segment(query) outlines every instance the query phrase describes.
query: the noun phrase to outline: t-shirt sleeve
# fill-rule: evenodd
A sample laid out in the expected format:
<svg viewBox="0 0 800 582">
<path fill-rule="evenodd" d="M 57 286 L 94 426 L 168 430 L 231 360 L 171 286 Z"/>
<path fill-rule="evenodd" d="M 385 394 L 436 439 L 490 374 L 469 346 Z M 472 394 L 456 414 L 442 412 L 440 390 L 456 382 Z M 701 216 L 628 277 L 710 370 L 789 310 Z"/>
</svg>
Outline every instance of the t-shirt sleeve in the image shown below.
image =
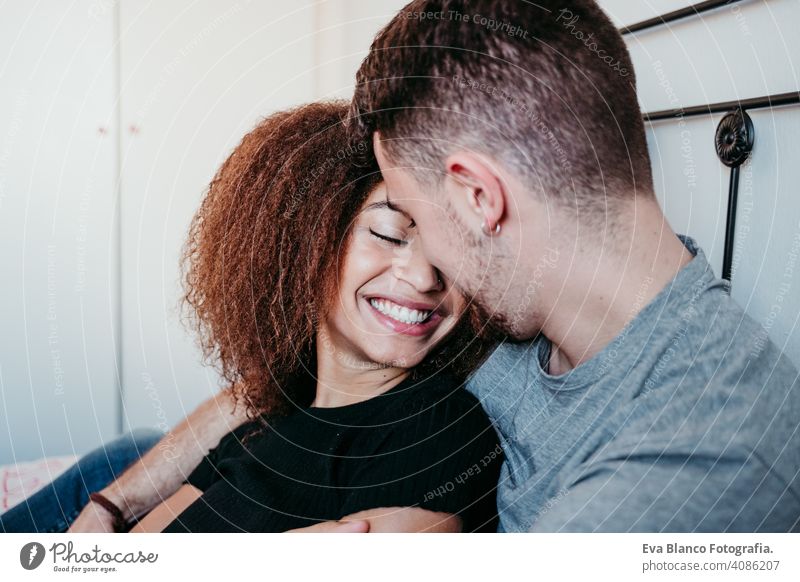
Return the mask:
<svg viewBox="0 0 800 582">
<path fill-rule="evenodd" d="M 220 478 L 219 463 L 223 460 L 242 452 L 242 439 L 247 432 L 255 426 L 252 421 L 241 425 L 221 438 L 220 442 L 206 454 L 198 465 L 189 475 L 183 483 L 191 485 L 202 491 L 206 491 Z"/>
<path fill-rule="evenodd" d="M 353 455 L 342 459 L 341 467 L 344 496 L 342 516 L 364 510 L 382 507 L 415 507 L 458 515 L 462 520 L 462 531 L 496 532 L 497 526 L 496 491 L 503 454 L 495 430 L 477 400 L 465 391 L 459 390 L 434 403 L 424 398 L 406 409 L 406 417 L 371 431 L 370 446 L 365 448 L 363 455 Z"/>
</svg>

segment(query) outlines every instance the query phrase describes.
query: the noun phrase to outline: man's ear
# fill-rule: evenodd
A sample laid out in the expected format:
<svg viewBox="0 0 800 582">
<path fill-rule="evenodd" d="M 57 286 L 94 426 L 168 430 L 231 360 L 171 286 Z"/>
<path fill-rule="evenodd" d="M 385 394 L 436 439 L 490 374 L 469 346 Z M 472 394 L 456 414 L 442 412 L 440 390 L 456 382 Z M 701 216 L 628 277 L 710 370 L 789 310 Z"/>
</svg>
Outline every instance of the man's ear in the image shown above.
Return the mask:
<svg viewBox="0 0 800 582">
<path fill-rule="evenodd" d="M 468 204 L 472 211 L 477 214 L 485 230 L 489 233 L 495 232 L 504 219 L 509 198 L 507 190 L 498 168 L 485 158 L 479 155 L 468 152 L 458 152 L 449 156 L 445 161 L 447 175 L 454 179 L 464 188 Z"/>
</svg>

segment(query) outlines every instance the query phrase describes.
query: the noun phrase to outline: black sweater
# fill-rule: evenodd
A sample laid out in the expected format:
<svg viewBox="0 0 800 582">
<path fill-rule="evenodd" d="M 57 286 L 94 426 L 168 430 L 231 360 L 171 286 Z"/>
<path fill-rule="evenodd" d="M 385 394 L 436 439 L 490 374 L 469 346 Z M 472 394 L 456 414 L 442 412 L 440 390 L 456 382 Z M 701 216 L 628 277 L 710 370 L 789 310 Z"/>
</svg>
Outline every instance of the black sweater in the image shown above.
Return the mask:
<svg viewBox="0 0 800 582">
<path fill-rule="evenodd" d="M 379 396 L 351 405 L 332 408 L 306 407 L 281 417 L 264 416 L 267 427 L 257 420 L 244 424 L 221 439 L 186 481 L 205 493 L 167 526 L 164 532 L 278 532 L 340 518 L 353 512 L 382 507 L 418 507 L 461 515 L 464 531 L 495 531 L 497 524 L 495 490 L 503 457 L 496 433 L 475 397 L 442 375 L 417 382 L 408 379 Z M 243 435 L 261 430 L 243 441 Z"/>
</svg>

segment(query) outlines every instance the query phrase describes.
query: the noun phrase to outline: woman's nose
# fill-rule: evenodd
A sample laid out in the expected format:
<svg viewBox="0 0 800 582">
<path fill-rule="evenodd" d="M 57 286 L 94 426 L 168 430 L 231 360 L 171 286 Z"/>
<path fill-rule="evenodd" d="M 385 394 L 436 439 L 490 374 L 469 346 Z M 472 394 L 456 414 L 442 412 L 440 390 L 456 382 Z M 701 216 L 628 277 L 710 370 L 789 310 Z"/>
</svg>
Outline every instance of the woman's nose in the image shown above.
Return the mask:
<svg viewBox="0 0 800 582">
<path fill-rule="evenodd" d="M 393 273 L 396 278 L 404 281 L 421 293 L 428 293 L 442 290 L 443 286 L 442 280 L 437 269 L 426 259 L 417 236 L 397 252 L 392 261 Z"/>
</svg>

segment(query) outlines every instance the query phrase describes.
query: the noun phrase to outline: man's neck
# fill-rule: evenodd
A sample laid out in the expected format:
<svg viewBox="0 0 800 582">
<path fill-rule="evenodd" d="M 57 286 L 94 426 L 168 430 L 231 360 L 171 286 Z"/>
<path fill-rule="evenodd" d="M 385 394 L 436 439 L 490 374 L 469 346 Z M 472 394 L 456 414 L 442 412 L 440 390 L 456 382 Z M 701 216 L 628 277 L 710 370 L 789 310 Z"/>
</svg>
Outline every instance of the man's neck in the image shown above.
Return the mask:
<svg viewBox="0 0 800 582">
<path fill-rule="evenodd" d="M 548 318 L 542 326 L 542 332 L 552 343 L 549 374 L 561 375 L 594 357 L 607 345 L 673 280 L 680 270 L 692 260 L 692 255 L 669 227 L 657 204 L 653 202 L 638 203 L 630 220 L 634 224 L 625 237 L 617 235 L 614 245 L 596 245 L 597 253 L 575 253 L 581 257 L 572 265 L 560 285 L 561 291 L 551 304 Z"/>
</svg>

